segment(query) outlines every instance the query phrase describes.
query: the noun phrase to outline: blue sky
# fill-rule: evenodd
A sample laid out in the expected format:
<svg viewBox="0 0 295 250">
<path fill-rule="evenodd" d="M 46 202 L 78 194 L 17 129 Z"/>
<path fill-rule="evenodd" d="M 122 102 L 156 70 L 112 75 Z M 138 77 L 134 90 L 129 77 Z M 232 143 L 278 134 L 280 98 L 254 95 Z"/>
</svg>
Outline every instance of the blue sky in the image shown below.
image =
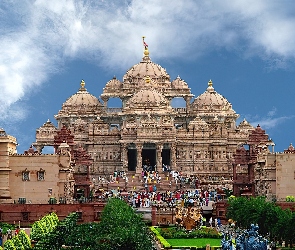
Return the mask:
<svg viewBox="0 0 295 250">
<path fill-rule="evenodd" d="M 98 98 L 105 84 L 115 75 L 121 81 L 125 72 L 142 59 L 142 36 L 146 36 L 151 59 L 166 69 L 172 80 L 179 76 L 186 81 L 196 98 L 206 90 L 208 80 L 212 79 L 216 91 L 226 97 L 240 116 L 239 121 L 245 118 L 254 126 L 261 125 L 276 144 L 275 151 L 282 151 L 295 141 L 295 134 L 293 130 L 295 123 L 294 101 L 295 85 L 295 2 L 291 0 L 287 1 L 260 0 L 186 1 L 172 0 L 128 1 L 28 0 L 24 1 L 2 0 L 0 6 L 0 126 L 19 140 L 18 153 L 25 151 L 35 139 L 35 130 L 49 119 L 54 122 L 54 118 L 64 101 L 78 90 L 81 79 L 85 80 L 87 90 Z"/>
</svg>

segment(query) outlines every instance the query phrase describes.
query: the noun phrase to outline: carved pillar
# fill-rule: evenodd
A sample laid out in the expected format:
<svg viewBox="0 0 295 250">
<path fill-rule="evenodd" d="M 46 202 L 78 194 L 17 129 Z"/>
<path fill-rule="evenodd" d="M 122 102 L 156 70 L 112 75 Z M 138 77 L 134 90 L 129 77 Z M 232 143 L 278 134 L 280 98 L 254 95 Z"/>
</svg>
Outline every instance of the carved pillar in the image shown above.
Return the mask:
<svg viewBox="0 0 295 250">
<path fill-rule="evenodd" d="M 186 107 L 187 111 L 189 111 L 190 105 L 190 103 L 191 97 L 187 96 L 184 97 L 186 103 Z"/>
<path fill-rule="evenodd" d="M 171 169 L 173 170 L 177 170 L 176 167 L 176 144 L 174 143 L 171 144 L 170 152 L 171 156 L 170 154 L 171 158 L 170 156 L 171 162 Z"/>
<path fill-rule="evenodd" d="M 103 100 L 103 104 L 105 111 L 107 109 L 107 105 L 109 98 L 104 96 L 105 97 L 101 97 L 101 99 Z"/>
<path fill-rule="evenodd" d="M 136 144 L 137 154 L 137 163 L 136 172 L 141 172 L 142 168 L 142 154 L 143 144 Z"/>
<path fill-rule="evenodd" d="M 128 148 L 126 143 L 122 143 L 124 144 L 121 144 L 121 158 L 123 169 L 123 170 L 128 171 Z"/>
<path fill-rule="evenodd" d="M 33 146 L 37 149 L 38 153 L 42 153 L 42 151 L 44 147 L 43 145 L 35 145 Z"/>
<path fill-rule="evenodd" d="M 162 154 L 163 144 L 158 144 L 157 147 L 156 155 L 157 159 L 156 158 L 157 162 L 157 170 L 160 170 L 162 167 Z"/>
</svg>

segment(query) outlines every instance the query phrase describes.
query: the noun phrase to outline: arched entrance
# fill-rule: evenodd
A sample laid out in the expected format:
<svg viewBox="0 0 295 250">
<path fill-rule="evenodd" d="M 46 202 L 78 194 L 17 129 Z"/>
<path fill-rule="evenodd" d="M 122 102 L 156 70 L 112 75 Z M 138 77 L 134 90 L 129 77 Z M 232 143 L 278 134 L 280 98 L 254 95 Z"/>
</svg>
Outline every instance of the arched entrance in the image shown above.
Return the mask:
<svg viewBox="0 0 295 250">
<path fill-rule="evenodd" d="M 136 171 L 137 161 L 137 152 L 136 147 L 134 143 L 132 143 L 128 145 L 127 158 L 128 156 L 128 171 Z"/>
<path fill-rule="evenodd" d="M 162 158 L 162 165 L 169 166 L 171 166 L 171 153 L 170 146 L 168 144 L 164 144 L 161 154 Z"/>
<path fill-rule="evenodd" d="M 156 144 L 154 143 L 145 143 L 143 144 L 142 155 L 142 164 L 144 169 L 150 171 L 151 171 L 155 170 L 157 162 L 156 155 Z"/>
</svg>

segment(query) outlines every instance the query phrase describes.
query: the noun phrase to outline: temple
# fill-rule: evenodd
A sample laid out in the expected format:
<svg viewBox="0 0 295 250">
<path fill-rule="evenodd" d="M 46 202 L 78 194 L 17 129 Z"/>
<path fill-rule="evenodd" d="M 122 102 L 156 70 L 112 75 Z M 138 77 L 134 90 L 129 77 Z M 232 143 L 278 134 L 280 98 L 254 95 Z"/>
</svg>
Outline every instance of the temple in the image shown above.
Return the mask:
<svg viewBox="0 0 295 250">
<path fill-rule="evenodd" d="M 287 195 L 294 195 L 294 170 L 291 164 L 295 151 L 292 145 L 283 153 L 274 153 L 274 143 L 260 126 L 254 127 L 245 120 L 237 124 L 238 115 L 228 100 L 216 91 L 212 79 L 200 86 L 205 91 L 196 97 L 191 92 L 188 83 L 179 77 L 172 80 L 164 68 L 151 60 L 148 47 L 143 38 L 143 56 L 140 62 L 132 66 L 120 80 L 115 77 L 106 83 L 101 95 L 97 97 L 88 92 L 83 79 L 77 87 L 78 91 L 67 99 L 55 116 L 57 127 L 49 120 L 36 130 L 36 140 L 24 154 L 16 154 L 17 139 L 5 133 L 4 129 L 0 130 L 0 203 L 9 203 L 25 197 L 35 204 L 54 195 L 60 203 L 70 203 L 73 197 L 88 197 L 93 180 L 107 179 L 115 172 L 123 172 L 129 176 L 140 175 L 143 169 L 162 173 L 163 169 L 176 172 L 199 179 L 199 188 L 209 188 L 216 189 L 222 187 L 233 189 L 235 195 L 270 195 L 282 200 Z M 54 147 L 55 154 L 49 155 L 41 153 L 46 146 Z M 108 104 L 113 99 L 120 100 L 121 107 L 113 108 Z M 175 107 L 179 99 L 185 104 L 180 107 Z"/>
<path fill-rule="evenodd" d="M 58 146 L 54 138 L 56 131 L 66 127 L 74 137 L 76 147 L 81 146 L 90 154 L 93 161 L 90 167 L 90 175 L 95 178 L 100 175 L 109 175 L 115 171 L 136 172 L 141 172 L 143 166 L 155 170 L 161 170 L 163 165 L 171 169 L 184 173 L 197 175 L 204 181 L 208 179 L 221 180 L 231 180 L 232 175 L 232 157 L 237 147 L 245 142 L 254 128 L 245 120 L 237 126 L 236 121 L 239 116 L 233 109 L 231 103 L 214 89 L 213 82 L 209 81 L 207 87 L 204 83 L 204 93 L 195 98 L 186 82 L 178 77 L 172 81 L 165 69 L 151 60 L 148 48 L 144 41 L 143 57 L 141 61 L 130 68 L 123 77 L 122 81 L 114 77 L 105 86 L 99 99 L 86 90 L 85 81 L 81 80 L 79 91 L 67 99 L 55 116 L 58 126 L 56 127 L 49 121 L 39 128 L 36 133 L 36 140 L 33 144 L 40 154 L 44 146 Z M 118 98 L 121 102 L 121 108 L 108 108 L 108 101 L 112 98 Z M 172 107 L 172 101 L 181 98 L 185 104 L 185 107 Z"/>
</svg>

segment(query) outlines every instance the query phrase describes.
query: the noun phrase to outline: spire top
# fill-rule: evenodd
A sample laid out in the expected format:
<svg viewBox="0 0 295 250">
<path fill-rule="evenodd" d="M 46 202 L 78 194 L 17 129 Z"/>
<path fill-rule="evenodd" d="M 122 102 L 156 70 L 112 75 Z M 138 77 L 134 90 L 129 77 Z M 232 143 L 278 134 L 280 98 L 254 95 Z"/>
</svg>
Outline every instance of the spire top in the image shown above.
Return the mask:
<svg viewBox="0 0 295 250">
<path fill-rule="evenodd" d="M 82 91 L 86 91 L 85 86 L 85 81 L 82 79 L 80 83 L 81 88 L 78 90 Z"/>
<path fill-rule="evenodd" d="M 149 54 L 148 45 L 145 41 L 144 38 L 145 40 L 145 36 L 142 37 L 143 41 L 144 51 L 143 53 L 144 55 L 143 59 L 147 60 L 148 59 L 149 61 Z"/>
<path fill-rule="evenodd" d="M 212 80 L 210 79 L 208 83 L 208 87 L 207 90 L 210 91 L 214 91 L 213 84 Z"/>
</svg>

